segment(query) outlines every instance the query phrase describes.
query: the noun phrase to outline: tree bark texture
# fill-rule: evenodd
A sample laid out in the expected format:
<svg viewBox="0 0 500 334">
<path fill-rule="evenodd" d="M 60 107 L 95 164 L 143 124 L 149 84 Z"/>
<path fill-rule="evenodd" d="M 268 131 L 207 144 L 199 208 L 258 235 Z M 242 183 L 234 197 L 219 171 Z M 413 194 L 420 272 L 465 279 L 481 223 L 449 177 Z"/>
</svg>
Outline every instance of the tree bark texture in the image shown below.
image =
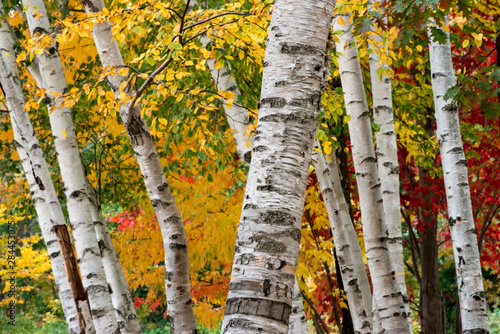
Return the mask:
<svg viewBox="0 0 500 334">
<path fill-rule="evenodd" d="M 352 26 L 349 22 L 349 15 L 342 15 L 345 25 L 340 25 L 337 17 L 334 22 L 334 31 L 340 30 L 344 33 L 339 38 L 336 51 L 340 53 L 338 60 L 347 113 L 351 118 L 348 124 L 350 133 L 352 152 L 358 187 L 366 252 L 373 285 L 374 297 L 378 306 L 382 326 L 387 333 L 410 333 L 410 326 L 406 320 L 407 316 L 405 310 L 403 297 L 395 280 L 395 275 L 388 247 L 388 240 L 389 234 L 385 220 L 381 187 L 373 144 L 373 139 L 369 114 L 356 47 L 350 47 L 353 41 Z"/>
<path fill-rule="evenodd" d="M 344 281 L 344 286 L 354 326 L 355 333 L 372 333 L 372 329 L 371 314 L 367 313 L 362 291 L 360 288 L 349 241 L 344 230 L 345 223 L 343 223 L 336 195 L 333 189 L 332 183 L 328 176 L 329 171 L 322 153 L 315 150 L 313 152 L 313 163 L 327 211 L 330 222 L 332 234 L 341 271 Z M 319 142 L 316 141 L 316 145 L 319 149 Z M 371 294 L 367 297 L 371 299 Z"/>
<path fill-rule="evenodd" d="M 447 91 L 457 83 L 453 66 L 448 32 L 442 31 L 447 37 L 445 43 L 441 44 L 432 38 L 429 46 L 431 71 L 431 80 L 434 97 L 435 112 L 437 129 L 436 134 L 439 144 L 448 208 L 448 218 L 451 234 L 456 270 L 462 328 L 464 334 L 477 333 L 489 333 L 487 307 L 485 298 L 477 240 L 469 188 L 467 165 L 461 137 L 458 106 L 451 100 L 443 98 Z"/>
<path fill-rule="evenodd" d="M 369 48 L 374 51 L 369 57 L 374 122 L 380 126 L 380 131 L 376 133 L 376 153 L 382 193 L 384 211 L 389 234 L 388 239 L 388 247 L 395 273 L 396 280 L 400 288 L 404 301 L 405 309 L 411 329 L 412 319 L 407 294 L 404 269 L 403 240 L 400 207 L 399 170 L 396 135 L 395 130 L 392 97 L 392 88 L 391 79 L 386 75 L 379 77 L 378 72 L 381 68 L 386 70 L 390 67 L 386 63 L 380 64 L 381 58 L 379 53 L 384 53 L 389 57 L 388 52 L 381 50 L 377 52 L 372 43 Z M 382 36 L 374 33 L 369 36 L 379 48 L 384 47 Z M 387 24 L 387 19 L 384 15 L 381 20 Z M 372 6 L 374 1 L 369 1 L 368 5 Z"/>
<path fill-rule="evenodd" d="M 335 1 L 304 1 L 276 0 L 274 7 L 266 49 L 258 127 L 256 131 L 252 160 L 248 176 L 242 213 L 238 230 L 229 294 L 221 333 L 235 333 L 242 334 L 263 332 L 272 334 L 287 333 L 290 316 L 296 265 L 300 240 L 300 230 L 311 155 L 321 94 L 321 86 L 329 29 Z"/>
<path fill-rule="evenodd" d="M 110 292 L 116 316 L 121 334 L 131 334 L 142 333 L 141 325 L 137 316 L 136 309 L 122 267 L 120 263 L 110 235 L 105 222 L 101 209 L 101 205 L 96 192 L 87 179 L 87 192 L 90 198 L 91 212 L 104 267 L 107 280 L 110 286 Z"/>
<path fill-rule="evenodd" d="M 155 146 L 155 142 L 145 121 L 142 117 L 138 106 L 132 107 L 129 114 L 129 105 L 122 104 L 120 108 L 120 115 L 125 124 L 135 155 L 142 173 L 146 188 L 159 223 L 164 241 L 165 259 L 165 282 L 167 301 L 167 315 L 172 327 L 171 332 L 178 334 L 192 334 L 197 333 L 197 329 L 190 292 L 188 251 L 187 246 L 187 240 L 182 219 L 167 181 Z M 111 33 L 111 26 L 108 19 L 102 23 L 94 23 L 93 36 L 103 67 L 111 68 L 125 65 L 117 44 Z M 98 13 L 104 9 L 104 4 L 102 0 L 83 0 L 83 4 L 87 14 Z M 119 86 L 129 78 L 116 74 L 108 77 L 108 83 L 117 98 L 119 94 Z"/>
<path fill-rule="evenodd" d="M 70 109 L 60 106 L 60 101 L 56 101 L 53 92 L 64 95 L 67 91 L 67 86 L 62 65 L 55 42 L 46 49 L 42 55 L 37 56 L 40 65 L 40 69 L 43 86 L 46 90 L 46 100 L 49 107 L 55 106 L 54 112 L 49 113 L 50 122 L 59 164 L 66 194 L 68 211 L 73 230 L 75 245 L 78 257 L 84 286 L 88 294 L 95 327 L 98 333 L 115 333 L 119 331 L 111 299 L 90 211 L 90 204 L 86 189 L 84 171 L 81 164 L 77 138 Z M 49 34 L 51 29 L 46 10 L 42 0 L 24 0 L 29 30 L 33 38 L 37 34 Z"/>
<path fill-rule="evenodd" d="M 81 333 L 81 328 L 79 322 L 80 318 L 91 319 L 90 312 L 84 313 L 78 312 L 73 296 L 64 261 L 61 247 L 53 228 L 59 226 L 67 230 L 64 215 L 59 202 L 42 149 L 37 139 L 29 117 L 24 108 L 25 102 L 20 81 L 13 47 L 15 41 L 12 37 L 10 27 L 6 20 L 2 20 L 0 30 L 0 80 L 8 108 L 14 134 L 14 145 L 19 155 L 30 189 L 30 193 L 34 204 L 43 238 L 46 244 L 50 259 L 55 282 L 60 298 L 68 329 L 71 334 Z M 94 333 L 93 325 L 91 320 L 86 326 L 86 333 Z M 0 3 L 0 15 L 4 14 Z"/>
<path fill-rule="evenodd" d="M 373 298 L 366 270 L 362 251 L 349 211 L 349 206 L 346 202 L 343 189 L 341 184 L 339 167 L 335 151 L 332 151 L 331 155 L 327 157 L 326 161 L 330 161 L 328 164 L 328 175 L 337 199 L 344 232 L 348 240 L 351 250 L 354 267 L 358 281 L 358 285 L 361 291 L 364 307 L 371 324 L 375 325 L 372 320 L 373 318 L 372 312 L 373 304 Z"/>
<path fill-rule="evenodd" d="M 289 323 L 289 327 L 288 334 L 308 334 L 307 320 L 305 314 L 304 306 L 300 289 L 298 284 L 297 279 L 295 279 L 294 286 L 292 304 L 292 308 Z"/>
<path fill-rule="evenodd" d="M 439 279 L 439 259 L 437 239 L 437 217 L 435 213 L 431 211 L 431 207 L 432 193 L 430 192 L 424 196 L 425 206 L 418 208 L 417 216 L 419 221 L 423 225 L 423 229 L 418 231 L 419 239 L 421 271 L 420 292 L 419 302 L 421 333 L 429 333 L 444 334 L 446 330 L 443 320 L 445 317 L 445 313 Z M 429 189 L 431 185 L 427 179 L 429 175 L 427 170 L 422 167 L 418 167 L 418 171 L 419 187 Z M 432 118 L 428 118 L 424 124 L 420 124 L 429 136 L 432 136 L 434 131 L 434 122 Z"/>
</svg>

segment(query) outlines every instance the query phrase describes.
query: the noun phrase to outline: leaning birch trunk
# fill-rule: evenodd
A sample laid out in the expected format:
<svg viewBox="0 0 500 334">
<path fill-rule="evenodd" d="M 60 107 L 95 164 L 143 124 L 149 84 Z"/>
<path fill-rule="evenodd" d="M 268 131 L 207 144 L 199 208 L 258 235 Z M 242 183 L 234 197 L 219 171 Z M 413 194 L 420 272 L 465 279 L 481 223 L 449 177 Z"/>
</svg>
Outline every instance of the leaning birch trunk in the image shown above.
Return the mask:
<svg viewBox="0 0 500 334">
<path fill-rule="evenodd" d="M 377 158 L 382 194 L 384 211 L 389 234 L 388 239 L 388 247 L 397 283 L 398 283 L 404 300 L 405 309 L 411 329 L 411 314 L 407 294 L 404 269 L 403 240 L 400 207 L 399 172 L 399 167 L 392 98 L 392 88 L 391 79 L 385 74 L 379 78 L 379 69 L 388 70 L 386 63 L 380 64 L 381 60 L 379 53 L 384 53 L 388 57 L 388 51 L 380 50 L 384 45 L 382 37 L 374 32 L 371 36 L 374 44 L 370 44 L 370 48 L 373 52 L 369 56 L 374 122 L 380 126 L 380 130 L 376 134 L 376 142 Z M 387 19 L 384 15 L 382 21 L 387 24 Z M 372 6 L 374 1 L 369 1 L 368 6 Z M 378 45 L 378 50 L 374 49 L 373 45 Z"/>
<path fill-rule="evenodd" d="M 322 1 L 315 0 L 299 1 L 276 0 L 267 42 L 259 119 L 245 193 L 245 198 L 237 235 L 232 275 L 221 333 L 261 333 L 284 334 L 288 333 L 296 265 L 300 240 L 300 231 L 308 174 L 320 100 L 326 47 L 334 4 L 334 0 Z"/>
<path fill-rule="evenodd" d="M 91 207 L 91 212 L 98 242 L 100 249 L 103 263 L 107 280 L 110 286 L 110 292 L 116 316 L 121 334 L 133 334 L 142 333 L 141 325 L 137 316 L 136 309 L 122 267 L 120 263 L 110 235 L 103 216 L 101 208 L 101 204 L 96 191 L 87 180 L 87 192 L 89 196 Z"/>
<path fill-rule="evenodd" d="M 398 284 L 396 283 L 392 263 L 388 249 L 388 231 L 385 221 L 381 188 L 373 145 L 370 117 L 364 89 L 360 65 L 357 56 L 357 49 L 350 46 L 353 41 L 352 26 L 349 22 L 349 15 L 341 15 L 334 22 L 334 31 L 342 30 L 343 34 L 339 38 L 336 48 L 339 53 L 338 60 L 347 113 L 351 118 L 348 124 L 359 195 L 366 251 L 373 284 L 374 298 L 378 307 L 382 326 L 387 333 L 410 333 L 410 328 L 404 306 L 404 301 Z M 341 16 L 346 24 L 341 25 L 338 21 Z"/>
<path fill-rule="evenodd" d="M 341 271 L 351 316 L 353 321 L 354 329 L 356 333 L 372 333 L 372 325 L 371 312 L 367 312 L 363 298 L 367 298 L 371 301 L 372 295 L 364 296 L 359 284 L 356 270 L 354 265 L 353 254 L 351 250 L 351 246 L 344 230 L 345 223 L 343 223 L 337 198 L 331 181 L 328 175 L 329 171 L 322 153 L 318 151 L 314 150 L 312 159 L 318 180 L 330 223 L 334 243 Z M 315 146 L 320 150 L 320 143 L 316 141 Z"/>
<path fill-rule="evenodd" d="M 464 334 L 479 333 L 489 333 L 487 309 L 483 285 L 480 258 L 477 243 L 477 238 L 471 202 L 468 178 L 467 163 L 464 153 L 460 130 L 459 115 L 459 108 L 453 100 L 445 100 L 444 96 L 448 90 L 456 85 L 457 81 L 454 73 L 448 32 L 441 30 L 447 36 L 444 44 L 434 41 L 432 37 L 429 45 L 431 73 L 437 129 L 436 134 L 440 148 L 444 180 L 447 198 L 448 214 L 456 269 L 461 321 Z"/>
<path fill-rule="evenodd" d="M 155 145 L 154 139 L 145 121 L 142 117 L 138 105 L 131 108 L 129 116 L 129 105 L 122 104 L 120 108 L 120 114 L 126 128 L 150 198 L 160 226 L 164 242 L 165 260 L 165 284 L 168 308 L 167 313 L 173 332 L 183 334 L 190 334 L 195 333 L 197 329 L 190 292 L 189 267 L 187 240 L 182 220 L 164 173 Z M 108 19 L 102 23 L 94 23 L 93 35 L 103 68 L 110 67 L 123 66 L 124 62 L 117 44 L 111 33 L 111 26 Z M 98 13 L 104 9 L 104 4 L 102 0 L 91 0 L 82 2 L 87 14 Z M 116 74 L 108 77 L 108 82 L 117 99 L 120 92 L 118 87 L 129 78 Z"/>
<path fill-rule="evenodd" d="M 362 296 L 365 309 L 369 318 L 372 319 L 373 298 L 366 270 L 362 251 L 349 211 L 349 207 L 345 199 L 341 184 L 340 175 L 337 158 L 334 151 L 332 151 L 331 155 L 327 156 L 326 161 L 330 161 L 328 164 L 328 171 L 329 179 L 332 184 L 337 200 L 344 232 L 350 246 L 355 270 L 358 281 L 358 285 L 361 291 Z M 375 328 L 375 318 L 373 318 L 373 328 Z"/>
<path fill-rule="evenodd" d="M 247 146 L 246 132 L 246 128 L 250 122 L 248 116 L 248 110 L 233 103 L 232 107 L 229 108 L 224 105 L 224 110 L 229 124 L 232 131 L 239 159 L 247 165 L 251 163 L 251 154 L 253 145 Z M 290 316 L 289 330 L 289 334 L 307 334 L 308 332 L 304 306 L 301 292 L 296 277 L 295 280 L 292 304 L 292 312 Z M 214 82 L 218 90 L 225 91 L 230 91 L 235 94 L 234 98 L 237 102 L 239 94 L 241 95 L 236 82 L 232 77 L 229 63 L 224 64 L 229 68 L 224 67 L 215 70 L 215 59 L 208 59 L 207 64 Z M 206 47 L 211 41 L 208 37 L 202 38 L 202 42 Z M 248 140 L 253 144 L 253 136 L 250 136 Z"/>
<path fill-rule="evenodd" d="M 56 235 L 53 230 L 54 226 L 59 225 L 67 228 L 63 213 L 58 199 L 42 149 L 35 135 L 34 129 L 24 108 L 25 103 L 13 50 L 14 42 L 10 37 L 10 27 L 6 21 L 2 21 L 0 29 L 0 82 L 4 92 L 14 134 L 14 145 L 19 155 L 30 189 L 30 193 L 37 213 L 40 229 L 49 254 L 54 278 L 69 331 L 72 334 L 81 333 L 86 326 L 86 334 L 94 333 L 90 310 L 78 312 L 67 275 L 60 245 Z M 79 322 L 82 318 L 88 321 L 81 329 Z M 0 3 L 0 15 L 3 14 Z"/>
<path fill-rule="evenodd" d="M 225 112 L 228 123 L 232 130 L 236 146 L 239 159 L 247 164 L 249 164 L 251 160 L 252 147 L 246 145 L 247 141 L 245 136 L 247 126 L 251 123 L 249 116 L 248 110 L 235 102 L 228 108 L 225 102 L 223 107 Z M 230 64 L 227 62 L 219 69 L 215 69 L 215 59 L 207 59 L 206 63 L 210 71 L 213 80 L 218 90 L 229 91 L 235 94 L 234 101 L 238 101 L 238 96 L 241 95 L 236 82 L 232 77 Z M 201 40 L 205 48 L 211 42 L 210 38 L 204 36 Z M 249 141 L 254 140 L 250 136 Z"/>
<path fill-rule="evenodd" d="M 56 101 L 53 92 L 60 94 L 66 93 L 67 87 L 64 72 L 55 42 L 42 54 L 38 58 L 43 85 L 47 91 L 46 95 L 49 107 L 56 107 L 49 115 L 53 135 L 59 164 L 66 194 L 69 216 L 73 229 L 75 244 L 81 271 L 83 284 L 88 294 L 96 331 L 100 333 L 115 333 L 119 330 L 111 299 L 90 211 L 90 204 L 86 189 L 84 171 L 81 165 L 77 138 L 70 109 L 60 106 L 60 102 Z M 42 0 L 24 0 L 30 33 L 34 37 L 35 33 L 48 34 L 51 30 L 46 10 Z"/>
</svg>

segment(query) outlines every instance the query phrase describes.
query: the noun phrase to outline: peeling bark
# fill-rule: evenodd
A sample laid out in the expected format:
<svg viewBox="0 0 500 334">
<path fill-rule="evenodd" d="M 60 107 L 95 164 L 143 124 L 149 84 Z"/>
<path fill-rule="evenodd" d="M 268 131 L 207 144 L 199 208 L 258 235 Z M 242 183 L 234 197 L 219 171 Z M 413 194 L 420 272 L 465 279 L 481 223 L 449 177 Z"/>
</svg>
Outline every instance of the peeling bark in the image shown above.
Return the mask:
<svg viewBox="0 0 500 334">
<path fill-rule="evenodd" d="M 46 90 L 46 100 L 49 107 L 56 107 L 49 116 L 60 168 L 65 190 L 69 215 L 75 237 L 74 239 L 82 276 L 83 285 L 88 294 L 95 327 L 98 333 L 115 333 L 119 331 L 106 279 L 90 211 L 90 204 L 86 189 L 84 171 L 80 163 L 80 157 L 77 138 L 70 110 L 60 105 L 60 101 L 56 101 L 54 93 L 63 94 L 67 93 L 67 86 L 62 65 L 55 42 L 44 53 L 36 57 L 40 65 L 40 70 L 43 86 Z M 29 30 L 33 38 L 38 33 L 49 33 L 51 29 L 44 3 L 40 0 L 24 0 Z"/>
<path fill-rule="evenodd" d="M 398 334 L 411 332 L 409 324 L 406 320 L 407 316 L 400 288 L 395 280 L 395 274 L 388 249 L 388 240 L 389 234 L 385 220 L 381 187 L 377 167 L 377 161 L 375 155 L 369 114 L 360 66 L 357 56 L 357 49 L 351 45 L 353 41 L 351 22 L 349 24 L 349 15 L 342 15 L 345 24 L 341 26 L 336 18 L 334 22 L 334 31 L 340 30 L 344 33 L 339 38 L 336 49 L 339 53 L 339 68 L 347 113 L 352 117 L 348 124 L 359 193 L 366 252 L 374 289 L 374 294 L 382 325 L 386 332 Z"/>
<path fill-rule="evenodd" d="M 267 43 L 259 118 L 241 218 L 238 230 L 232 274 L 224 319 L 221 333 L 281 333 L 288 333 L 296 265 L 300 240 L 300 227 L 305 197 L 310 160 L 320 101 L 324 59 L 334 1 L 290 1 L 276 0 Z M 285 85 L 274 85 L 279 81 Z"/>
<path fill-rule="evenodd" d="M 442 31 L 447 37 L 444 44 L 440 44 L 432 38 L 429 46 L 431 71 L 431 80 L 434 97 L 435 112 L 437 128 L 436 134 L 439 144 L 448 208 L 448 220 L 450 228 L 457 276 L 458 293 L 460 302 L 460 313 L 463 333 L 489 333 L 487 308 L 483 284 L 480 260 L 469 188 L 467 165 L 461 137 L 458 105 L 451 100 L 446 100 L 444 96 L 448 90 L 456 85 L 457 81 L 454 73 L 448 32 Z"/>
<path fill-rule="evenodd" d="M 171 324 L 172 332 L 183 334 L 192 334 L 197 333 L 197 329 L 190 292 L 188 251 L 186 234 L 180 214 L 164 174 L 163 169 L 155 145 L 154 139 L 145 121 L 141 116 L 140 107 L 135 105 L 129 112 L 129 106 L 121 104 L 120 115 L 127 131 L 147 189 L 151 202 L 159 223 L 164 241 L 165 259 L 165 283 L 168 307 L 167 314 Z M 125 65 L 117 44 L 111 33 L 111 26 L 108 19 L 101 23 L 94 23 L 93 36 L 103 67 L 111 68 Z M 116 74 L 108 77 L 108 84 L 118 99 L 120 85 L 130 78 Z M 97 13 L 104 9 L 104 4 L 102 0 L 86 0 L 82 2 L 87 14 Z"/>
</svg>

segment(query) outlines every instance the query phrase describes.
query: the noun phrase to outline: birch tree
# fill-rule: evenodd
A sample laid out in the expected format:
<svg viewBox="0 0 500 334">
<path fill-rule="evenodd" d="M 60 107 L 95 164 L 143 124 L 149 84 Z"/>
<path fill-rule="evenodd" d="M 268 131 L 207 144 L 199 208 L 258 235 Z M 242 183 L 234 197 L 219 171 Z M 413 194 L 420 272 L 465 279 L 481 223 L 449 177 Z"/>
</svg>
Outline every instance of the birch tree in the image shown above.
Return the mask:
<svg viewBox="0 0 500 334">
<path fill-rule="evenodd" d="M 275 4 L 267 42 L 258 125 L 254 142 L 253 154 L 245 192 L 245 198 L 238 231 L 230 287 L 222 329 L 222 333 L 287 333 L 295 278 L 295 270 L 300 240 L 300 228 L 312 148 L 321 94 L 320 86 L 323 78 L 323 68 L 334 1 L 289 1 L 279 0 Z"/>
<path fill-rule="evenodd" d="M 433 36 L 429 44 L 432 90 L 433 90 L 436 122 L 437 127 L 436 134 L 439 143 L 448 210 L 448 220 L 451 233 L 456 270 L 462 328 L 462 333 L 489 333 L 488 324 L 488 316 L 483 284 L 480 260 L 470 194 L 467 167 L 461 136 L 458 105 L 452 99 L 445 97 L 448 90 L 457 84 L 451 56 L 451 49 L 448 32 L 436 27 L 431 24 L 429 28 L 429 36 L 433 29 L 446 36 L 444 43 L 437 42 Z"/>
<path fill-rule="evenodd" d="M 375 155 L 369 114 L 360 66 L 357 56 L 357 48 L 353 46 L 352 25 L 349 21 L 349 15 L 344 14 L 338 16 L 334 22 L 334 31 L 342 31 L 336 46 L 339 53 L 338 60 L 347 113 L 351 118 L 348 124 L 349 128 L 354 165 L 358 187 L 365 245 L 373 286 L 373 295 L 379 310 L 382 326 L 387 333 L 410 333 L 410 326 L 406 320 L 407 316 L 404 307 L 404 302 L 399 287 L 395 281 L 395 274 L 388 249 L 388 232 L 384 214 L 382 192 L 377 167 L 377 161 Z"/>
<path fill-rule="evenodd" d="M 51 44 L 37 59 L 40 65 L 40 73 L 49 106 L 53 109 L 49 116 L 59 164 L 66 194 L 69 216 L 73 229 L 76 250 L 80 263 L 83 285 L 89 296 L 90 307 L 92 311 L 95 328 L 98 333 L 114 333 L 118 331 L 118 326 L 111 299 L 90 211 L 90 204 L 86 189 L 86 185 L 84 173 L 80 160 L 77 137 L 69 108 L 61 106 L 55 94 L 65 94 L 67 87 L 64 72 L 54 40 Z M 50 32 L 51 28 L 43 1 L 39 0 L 27 0 L 22 2 L 26 9 L 26 16 L 30 33 L 34 38 Z"/>
<path fill-rule="evenodd" d="M 147 191 L 160 226 L 164 241 L 165 259 L 165 283 L 168 306 L 167 310 L 172 329 L 177 333 L 195 333 L 197 329 L 190 293 L 189 268 L 187 241 L 182 219 L 167 181 L 156 149 L 154 139 L 144 119 L 141 115 L 140 108 L 133 104 L 121 104 L 120 109 L 120 115 L 126 128 L 137 160 L 143 176 Z M 110 69 L 125 65 L 116 41 L 112 36 L 110 23 L 107 19 L 102 22 L 94 22 L 93 35 L 97 50 L 103 67 Z M 108 82 L 117 99 L 120 94 L 120 88 L 122 84 L 126 85 L 128 77 L 119 75 L 108 76 Z M 92 15 L 100 12 L 105 8 L 102 0 L 91 0 L 82 2 L 87 14 Z"/>
<path fill-rule="evenodd" d="M 389 233 L 388 240 L 388 248 L 395 273 L 396 280 L 399 285 L 404 300 L 405 310 L 410 324 L 412 323 L 406 288 L 404 269 L 403 240 L 400 207 L 399 172 L 399 168 L 392 98 L 392 87 L 391 80 L 386 73 L 389 67 L 382 59 L 387 59 L 389 55 L 381 35 L 384 29 L 380 28 L 370 35 L 371 41 L 370 48 L 373 52 L 369 56 L 370 72 L 373 102 L 373 115 L 375 123 L 379 125 L 380 129 L 376 134 L 376 153 L 382 193 L 384 213 Z M 368 7 L 376 10 L 375 6 L 381 6 L 380 2 L 368 1 Z M 387 17 L 383 16 L 381 21 L 387 25 Z"/>
<path fill-rule="evenodd" d="M 325 204 L 330 222 L 333 239 L 341 271 L 350 311 L 356 333 L 372 333 L 372 328 L 371 309 L 367 307 L 370 303 L 372 297 L 370 293 L 366 295 L 360 287 L 360 283 L 355 266 L 353 256 L 354 252 L 351 250 L 351 246 L 345 230 L 346 225 L 342 220 L 342 215 L 339 207 L 338 200 L 331 181 L 329 177 L 329 171 L 323 155 L 319 150 L 320 143 L 316 141 L 316 147 L 319 149 L 313 151 L 313 163 Z M 364 264 L 362 258 L 360 262 Z M 356 244 L 359 244 L 356 239 Z M 365 297 L 369 300 L 364 300 Z"/>
<path fill-rule="evenodd" d="M 64 262 L 65 255 L 53 228 L 58 227 L 67 231 L 66 223 L 50 174 L 42 149 L 35 135 L 34 129 L 24 108 L 25 103 L 15 58 L 13 33 L 7 21 L 2 19 L 0 29 L 0 81 L 7 104 L 14 134 L 14 145 L 18 153 L 28 182 L 43 238 L 50 256 L 52 271 L 67 324 L 70 333 L 94 333 L 94 330 L 87 299 L 80 299 L 73 293 L 71 285 L 77 282 L 70 282 L 67 267 Z M 0 15 L 4 14 L 0 3 Z"/>
</svg>

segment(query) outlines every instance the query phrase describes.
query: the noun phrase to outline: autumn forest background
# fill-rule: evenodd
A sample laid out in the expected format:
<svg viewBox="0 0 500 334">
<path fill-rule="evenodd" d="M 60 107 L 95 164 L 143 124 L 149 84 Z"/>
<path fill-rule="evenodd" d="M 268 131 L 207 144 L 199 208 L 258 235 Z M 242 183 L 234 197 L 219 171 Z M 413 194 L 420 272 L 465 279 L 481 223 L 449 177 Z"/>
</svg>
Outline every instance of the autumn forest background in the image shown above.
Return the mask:
<svg viewBox="0 0 500 334">
<path fill-rule="evenodd" d="M 44 1 L 51 30 L 29 34 L 26 5 L 19 1 L 3 0 L 2 26 L 10 25 L 16 39 L 10 55 L 16 59 L 27 111 L 41 146 L 71 234 L 66 199 L 48 114 L 61 106 L 70 108 L 86 176 L 94 190 L 122 268 L 144 333 L 165 333 L 170 327 L 166 303 L 164 240 L 127 132 L 120 117 L 120 106 L 136 103 L 151 132 L 165 175 L 181 215 L 188 242 L 191 296 L 200 333 L 219 333 L 224 315 L 248 168 L 244 148 L 250 151 L 257 124 L 266 41 L 273 8 L 272 0 L 193 1 L 188 11 L 185 1 L 125 0 L 104 1 L 106 8 L 96 14 L 87 14 L 82 1 Z M 429 263 L 437 260 L 440 304 L 446 333 L 460 333 L 457 284 L 438 141 L 436 137 L 429 53 L 429 37 L 444 41 L 448 31 L 458 84 L 446 93 L 460 108 L 460 126 L 465 153 L 491 333 L 500 333 L 500 103 L 500 2 L 496 0 L 397 0 L 367 7 L 367 0 L 338 1 L 336 12 L 350 13 L 346 22 L 339 17 L 338 25 L 352 25 L 368 103 L 372 107 L 369 55 L 376 53 L 381 56 L 379 76 L 391 77 L 398 164 L 405 279 L 414 333 L 420 333 L 423 282 L 431 276 Z M 0 101 L 0 333 L 69 333 L 53 275 L 50 259 L 16 146 L 6 99 L 2 93 Z M 311 165 L 302 222 L 297 275 L 310 333 L 354 333 L 325 203 L 315 169 Z M 363 252 L 364 247 L 358 191 L 347 124 L 351 120 L 346 111 L 338 63 L 338 31 L 331 31 L 316 137 L 321 144 L 315 150 L 337 160 L 342 190 Z M 68 90 L 48 102 L 46 89 L 40 88 L 32 65 L 55 44 L 64 69 Z M 93 22 L 111 21 L 113 39 L 118 43 L 125 66 L 103 67 L 92 36 Z M 9 222 L 14 222 L 16 242 L 16 327 L 8 327 L 9 283 Z M 235 132 L 224 109 L 238 110 L 245 115 L 240 134 L 245 136 L 243 149 L 235 147 Z M 218 69 L 226 69 L 237 86 L 221 88 L 211 75 Z M 110 86 L 110 76 L 127 77 L 117 94 Z M 383 42 L 370 48 L 372 34 L 380 34 Z M 372 132 L 381 131 L 372 114 Z M 127 85 L 142 92 L 134 97 Z M 435 249 L 435 253 L 423 257 L 426 249 Z M 430 20 L 439 28 L 427 29 Z"/>
</svg>

